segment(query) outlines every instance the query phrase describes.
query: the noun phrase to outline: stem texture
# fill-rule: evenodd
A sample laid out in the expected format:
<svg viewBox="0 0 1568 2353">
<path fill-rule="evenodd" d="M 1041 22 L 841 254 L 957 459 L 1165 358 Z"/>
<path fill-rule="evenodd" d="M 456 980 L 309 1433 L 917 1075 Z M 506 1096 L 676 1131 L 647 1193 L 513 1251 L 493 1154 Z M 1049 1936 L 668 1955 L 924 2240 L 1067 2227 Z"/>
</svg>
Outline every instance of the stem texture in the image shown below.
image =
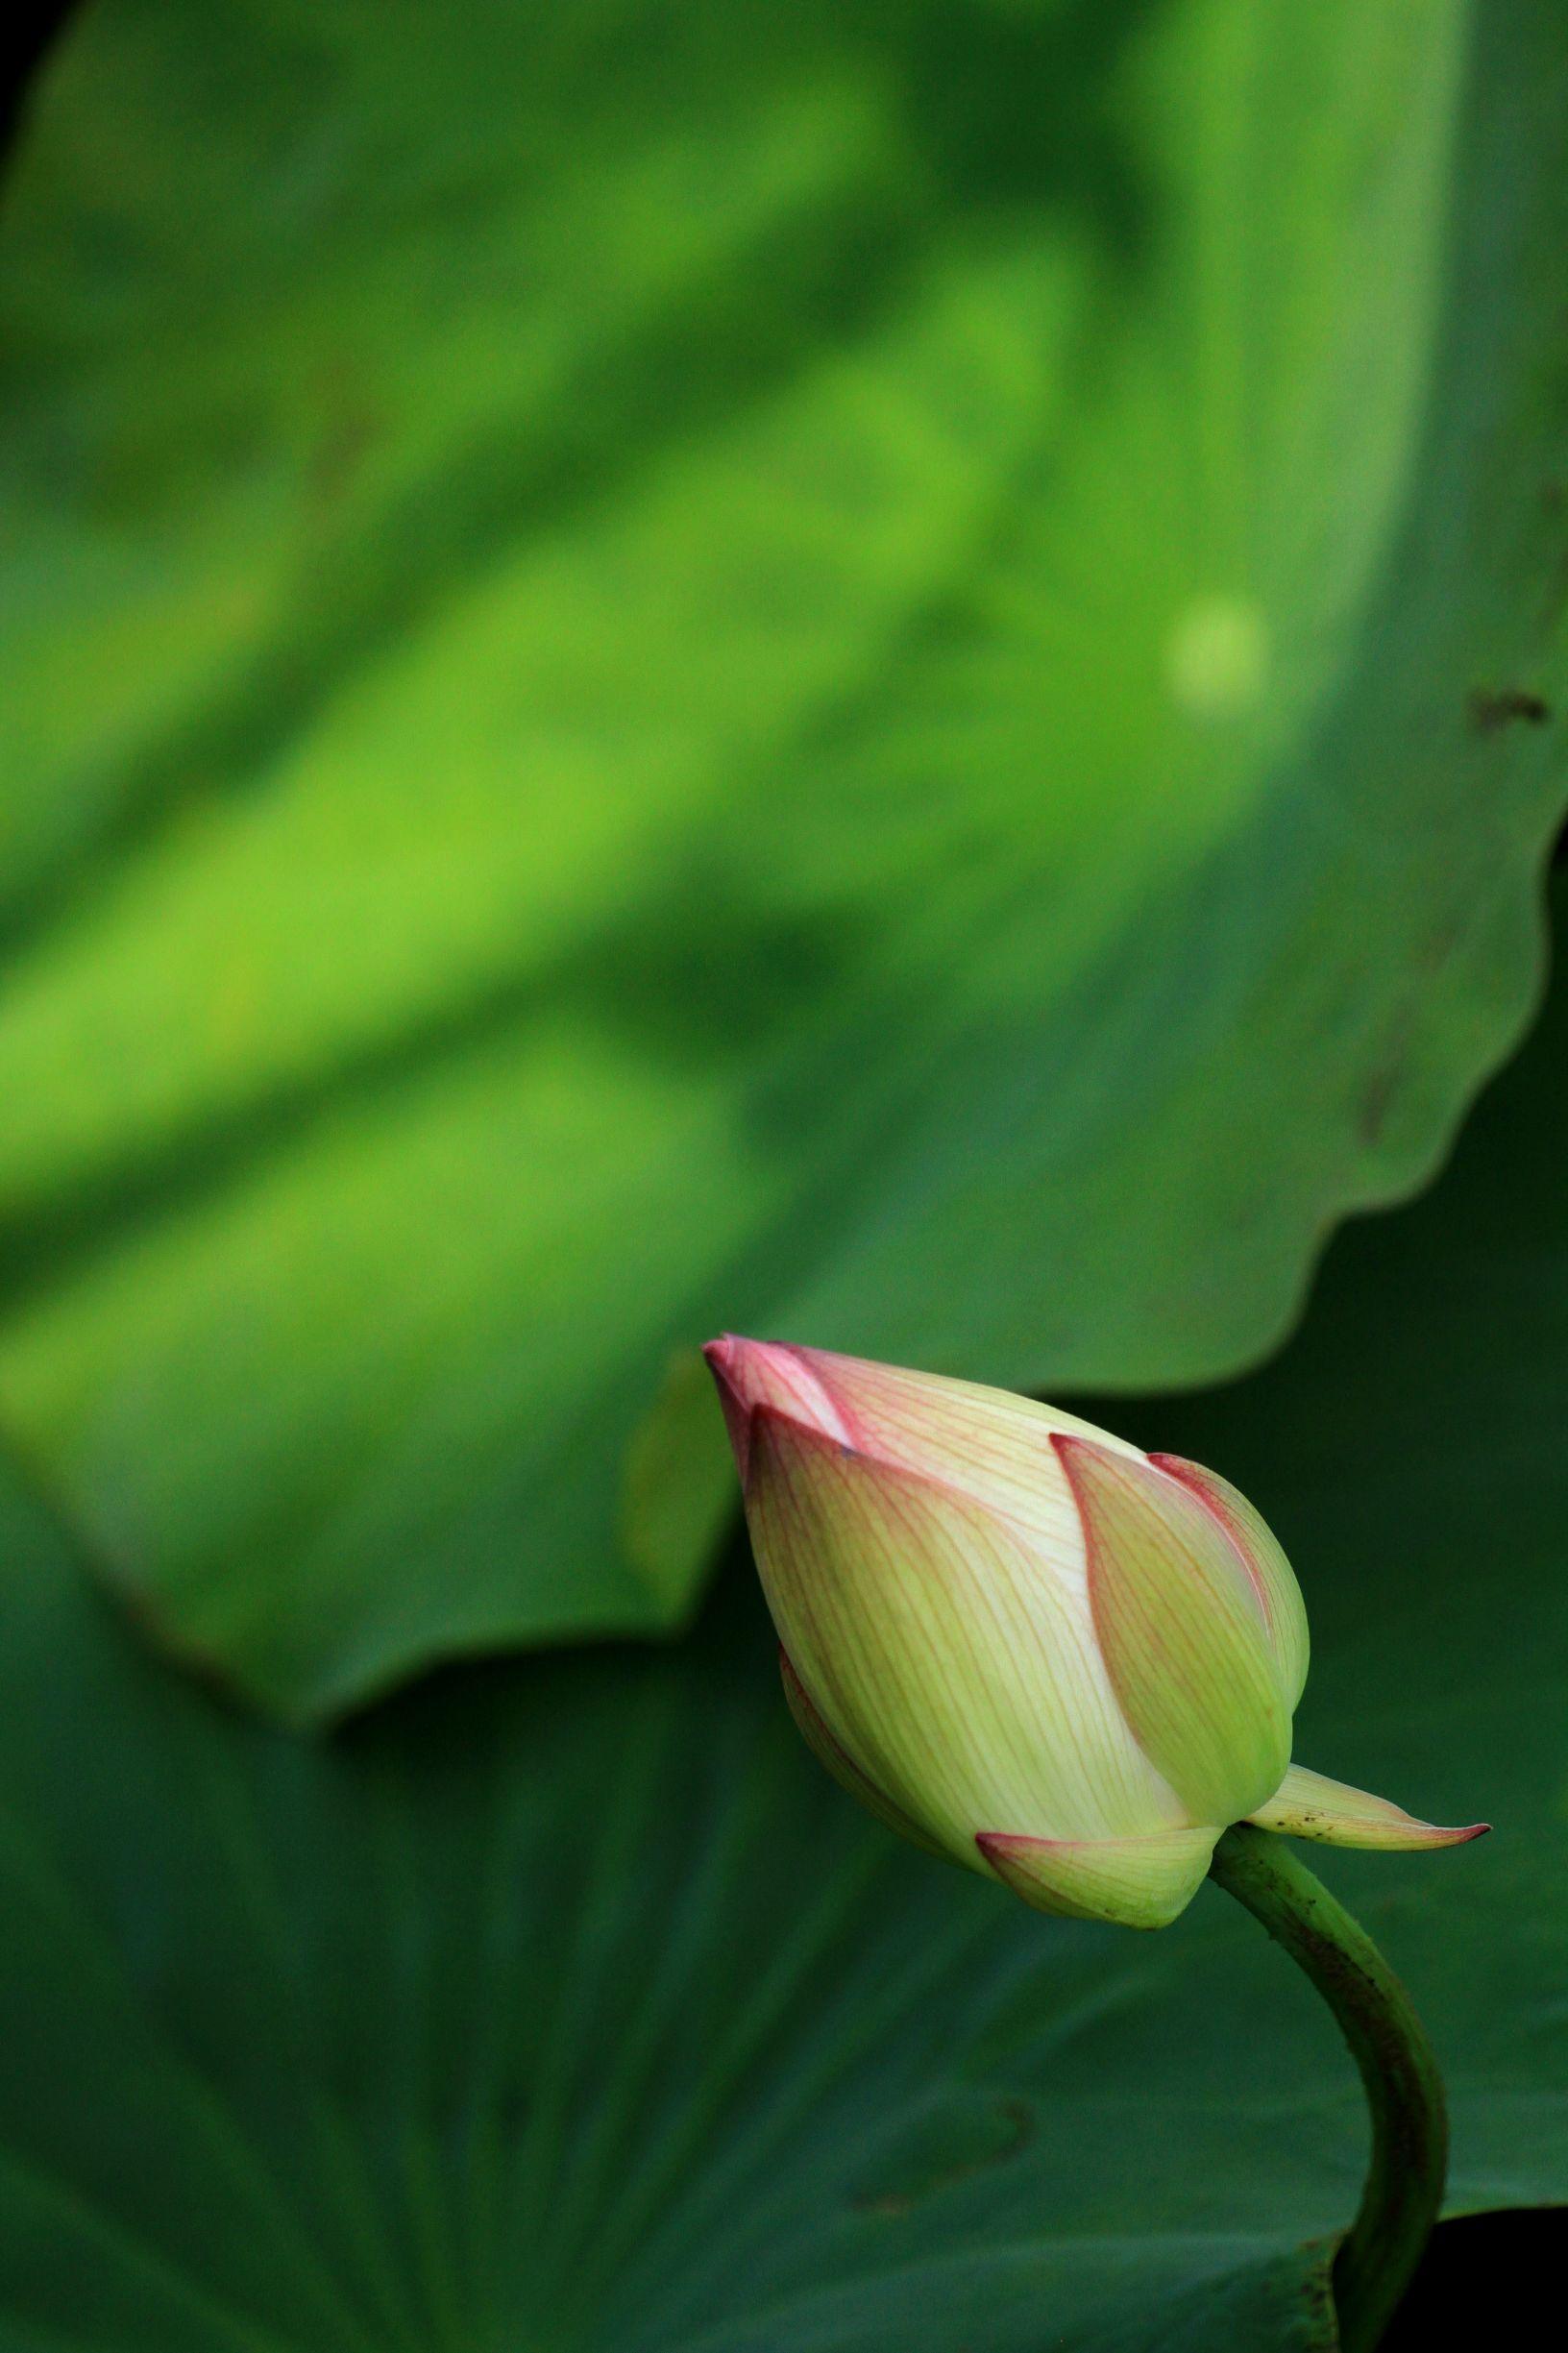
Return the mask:
<svg viewBox="0 0 1568 2353">
<path fill-rule="evenodd" d="M 1210 1875 L 1249 1910 L 1299 1964 L 1333 2012 L 1356 2061 L 1370 2108 L 1372 2134 L 1370 2165 L 1359 2212 L 1335 2257 L 1333 2278 L 1343 2353 L 1374 2353 L 1412 2274 L 1439 2212 L 1446 2172 L 1448 2138 L 1444 2095 L 1433 2052 L 1407 1992 L 1367 1935 L 1303 1863 L 1284 1837 L 1243 1824 L 1225 1830 L 1214 1852 Z"/>
</svg>

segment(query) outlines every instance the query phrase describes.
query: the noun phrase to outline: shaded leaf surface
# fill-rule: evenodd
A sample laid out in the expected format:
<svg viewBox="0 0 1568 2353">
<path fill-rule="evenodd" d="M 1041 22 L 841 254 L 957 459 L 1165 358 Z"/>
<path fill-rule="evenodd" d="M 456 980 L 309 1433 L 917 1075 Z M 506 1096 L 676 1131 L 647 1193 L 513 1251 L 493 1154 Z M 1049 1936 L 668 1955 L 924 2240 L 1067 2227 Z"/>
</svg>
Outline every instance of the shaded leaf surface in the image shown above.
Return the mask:
<svg viewBox="0 0 1568 2353">
<path fill-rule="evenodd" d="M 1347 1209 L 1412 1184 L 1521 1020 L 1538 964 L 1530 875 L 1560 793 L 1560 670 L 1565 53 L 1546 1 L 1352 0 L 1255 9 L 1241 0 L 874 0 L 735 11 L 727 0 L 441 9 L 107 2 L 84 14 L 42 86 L 4 215 L 4 985 L 0 996 L 0 1413 L 88 1552 L 175 1644 L 289 1715 L 331 1713 L 442 1652 L 672 1624 L 688 1605 L 728 1498 L 728 1469 L 681 1352 L 723 1323 L 1036 1388 L 1196 1380 L 1259 1354 L 1289 1319 L 1317 1237 Z"/>
<path fill-rule="evenodd" d="M 1208 1888 L 1174 1928 L 1147 1936 L 1041 1919 L 972 1878 L 898 1847 L 844 1800 L 795 1741 L 751 1581 L 738 1572 L 692 1645 L 452 1670 L 315 1750 L 238 1720 L 140 1649 L 29 1506 L 10 1496 L 0 1601 L 0 2345 L 59 2353 L 558 2347 L 592 2353 L 1149 2353 L 1177 2346 L 1328 2353 L 1319 2243 L 1354 2210 L 1364 2132 L 1356 2077 L 1320 2006 L 1248 1919 Z M 1301 1569 L 1316 1644 L 1300 1752 L 1439 1816 L 1490 1815 L 1492 1838 L 1438 1856 L 1316 1855 L 1409 1981 L 1434 2035 L 1453 2094 L 1455 2210 L 1561 2200 L 1568 2189 L 1568 1751 L 1560 1701 L 1568 1667 L 1560 1387 L 1568 1333 L 1561 1189 L 1568 988 L 1533 1046 L 1482 1108 L 1442 1185 L 1417 1208 L 1341 1237 L 1302 1336 L 1266 1374 L 1134 1417 L 1188 1456 L 1221 1462 L 1266 1509 Z"/>
</svg>

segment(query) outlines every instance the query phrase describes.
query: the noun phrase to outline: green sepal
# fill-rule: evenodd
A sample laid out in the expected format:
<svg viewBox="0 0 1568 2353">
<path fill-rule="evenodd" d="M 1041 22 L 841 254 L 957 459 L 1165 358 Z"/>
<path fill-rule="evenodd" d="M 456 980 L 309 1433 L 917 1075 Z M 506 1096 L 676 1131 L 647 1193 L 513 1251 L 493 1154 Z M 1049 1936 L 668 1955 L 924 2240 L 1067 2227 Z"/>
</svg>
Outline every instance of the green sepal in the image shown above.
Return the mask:
<svg viewBox="0 0 1568 2353">
<path fill-rule="evenodd" d="M 1072 1485 L 1084 1529 L 1090 1603 L 1099 1644 L 1114 1689 L 1137 1741 L 1195 1819 L 1222 1824 L 1248 1814 L 1271 1797 L 1284 1777 L 1290 1752 L 1290 1707 L 1253 1579 L 1222 1525 L 1188 1487 L 1141 1458 L 1058 1433 L 1052 1439 Z"/>
<path fill-rule="evenodd" d="M 975 1843 L 989 1864 L 1016 1894 L 1036 1909 L 1066 1917 L 1098 1920 L 1146 1930 L 1167 1925 L 1183 1912 L 1206 1875 L 1220 1829 L 1213 1826 L 1176 1828 L 1146 1836 L 1106 1841 L 1061 1841 L 997 1832 L 979 1833 Z"/>
<path fill-rule="evenodd" d="M 1256 1826 L 1275 1832 L 1350 1848 L 1413 1851 L 1464 1843 L 1482 1835 L 1491 1826 L 1482 1823 L 1454 1826 L 1433 1825 L 1410 1815 L 1391 1802 L 1292 1764 L 1273 1797 L 1247 1817 Z"/>
</svg>

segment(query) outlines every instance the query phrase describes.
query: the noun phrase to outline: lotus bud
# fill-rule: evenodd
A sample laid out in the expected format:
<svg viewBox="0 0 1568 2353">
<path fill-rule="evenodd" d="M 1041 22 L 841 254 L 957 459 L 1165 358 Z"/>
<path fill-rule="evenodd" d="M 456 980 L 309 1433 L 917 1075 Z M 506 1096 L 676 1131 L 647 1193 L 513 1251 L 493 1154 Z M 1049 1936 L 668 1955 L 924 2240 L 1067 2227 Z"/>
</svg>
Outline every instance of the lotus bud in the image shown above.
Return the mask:
<svg viewBox="0 0 1568 2353">
<path fill-rule="evenodd" d="M 1249 1503 L 1214 1472 L 1140 1450 L 1070 1415 L 1023 1397 L 820 1351 L 725 1336 L 706 1348 L 730 1433 L 757 1566 L 780 1641 L 784 1693 L 818 1759 L 880 1821 L 919 1846 L 1000 1881 L 1039 1910 L 1153 1928 L 1174 1920 L 1199 1887 L 1221 1831 L 1237 1821 L 1349 1846 L 1424 1848 L 1474 1837 L 1484 1826 L 1437 1828 L 1383 1801 L 1290 1764 L 1291 1721 L 1308 1671 L 1308 1630 L 1301 1594 L 1282 1549 Z"/>
</svg>

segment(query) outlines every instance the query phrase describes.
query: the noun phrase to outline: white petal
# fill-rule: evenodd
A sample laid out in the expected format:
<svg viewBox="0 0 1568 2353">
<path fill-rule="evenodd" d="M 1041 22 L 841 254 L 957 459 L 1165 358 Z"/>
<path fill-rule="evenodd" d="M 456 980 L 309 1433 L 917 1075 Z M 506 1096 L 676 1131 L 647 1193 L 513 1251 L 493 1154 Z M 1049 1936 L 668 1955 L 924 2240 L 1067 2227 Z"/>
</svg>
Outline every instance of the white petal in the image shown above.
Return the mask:
<svg viewBox="0 0 1568 2353">
<path fill-rule="evenodd" d="M 830 1731 L 867 1777 L 956 1859 L 975 1867 L 974 1833 L 988 1827 L 1066 1840 L 1146 1834 L 1191 1820 L 1132 1736 L 1099 1654 L 1081 1573 L 1067 1579 L 1034 1533 L 931 1479 L 865 1456 L 766 1409 L 753 1414 L 747 1507 L 759 1567 L 780 1637 Z"/>
</svg>

